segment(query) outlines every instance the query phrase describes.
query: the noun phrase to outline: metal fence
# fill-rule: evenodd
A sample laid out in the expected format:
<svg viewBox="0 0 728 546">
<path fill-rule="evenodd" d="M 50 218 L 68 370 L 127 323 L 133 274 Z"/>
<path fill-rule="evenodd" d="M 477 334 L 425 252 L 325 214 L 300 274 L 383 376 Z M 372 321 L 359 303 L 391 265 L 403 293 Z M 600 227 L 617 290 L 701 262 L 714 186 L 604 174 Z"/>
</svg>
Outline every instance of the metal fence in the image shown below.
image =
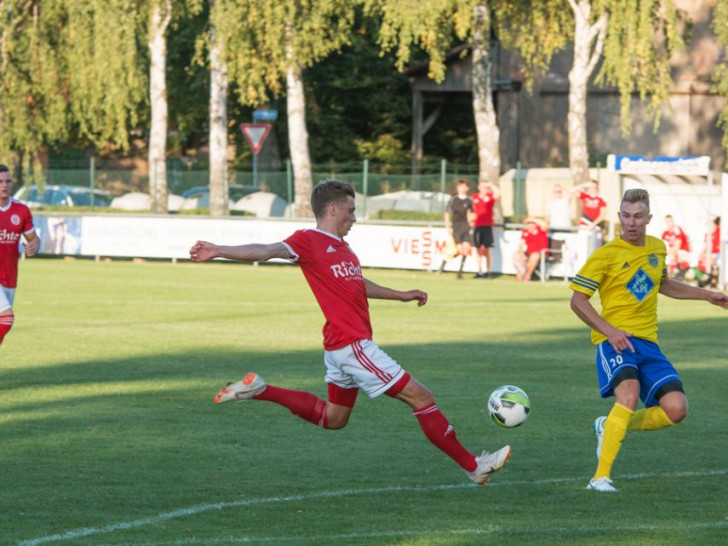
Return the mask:
<svg viewBox="0 0 728 546">
<path fill-rule="evenodd" d="M 386 209 L 436 214 L 443 214 L 449 195 L 454 194 L 456 179 L 463 177 L 470 181 L 472 190 L 476 191 L 479 166 L 449 163 L 445 160 L 423 164 L 416 169 L 411 165 L 393 165 L 374 163 L 365 160 L 360 162 L 316 164 L 312 166 L 313 184 L 333 178 L 350 182 L 365 200 L 358 207 L 366 215 Z M 141 160 L 122 169 L 117 162 L 92 158 L 83 160 L 51 162 L 50 168 L 44 170 L 41 176 L 35 175 L 36 182 L 45 186 L 66 185 L 106 191 L 115 197 L 130 192 L 149 193 L 150 183 L 146 161 Z M 252 165 L 242 165 L 228 171 L 228 185 L 254 188 L 276 194 L 288 203 L 293 203 L 295 198 L 294 174 L 290 162 L 286 162 L 280 169 L 259 167 L 254 176 Z M 169 193 L 182 196 L 189 189 L 209 186 L 209 172 L 206 165 L 199 163 L 192 165 L 176 160 L 167 160 L 167 185 Z M 513 179 L 515 219 L 521 216 L 520 209 L 525 213 L 525 180 L 516 175 Z M 18 179 L 32 181 L 27 172 Z M 420 201 L 416 206 L 412 201 Z"/>
</svg>

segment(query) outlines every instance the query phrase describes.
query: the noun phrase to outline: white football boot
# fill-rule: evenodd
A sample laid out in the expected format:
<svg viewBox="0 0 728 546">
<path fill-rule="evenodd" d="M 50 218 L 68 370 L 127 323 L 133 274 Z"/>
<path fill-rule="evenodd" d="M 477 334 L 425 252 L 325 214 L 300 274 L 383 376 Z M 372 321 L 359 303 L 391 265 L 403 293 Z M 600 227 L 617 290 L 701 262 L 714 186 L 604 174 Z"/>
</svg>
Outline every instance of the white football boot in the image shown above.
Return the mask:
<svg viewBox="0 0 728 546">
<path fill-rule="evenodd" d="M 484 450 L 479 457 L 476 457 L 477 467 L 473 472 L 466 472 L 470 480 L 479 485 L 485 485 L 489 481 L 492 474 L 501 470 L 509 458 L 511 453 L 511 447 L 508 445 L 493 453 Z"/>
<path fill-rule="evenodd" d="M 593 490 L 603 492 L 615 492 L 619 491 L 612 485 L 612 480 L 606 477 L 603 477 L 595 479 L 592 478 L 587 486 L 587 490 Z"/>
<path fill-rule="evenodd" d="M 264 391 L 266 387 L 265 381 L 258 375 L 250 371 L 239 381 L 229 384 L 218 392 L 214 399 L 215 404 L 231 401 L 247 400 Z"/>
</svg>

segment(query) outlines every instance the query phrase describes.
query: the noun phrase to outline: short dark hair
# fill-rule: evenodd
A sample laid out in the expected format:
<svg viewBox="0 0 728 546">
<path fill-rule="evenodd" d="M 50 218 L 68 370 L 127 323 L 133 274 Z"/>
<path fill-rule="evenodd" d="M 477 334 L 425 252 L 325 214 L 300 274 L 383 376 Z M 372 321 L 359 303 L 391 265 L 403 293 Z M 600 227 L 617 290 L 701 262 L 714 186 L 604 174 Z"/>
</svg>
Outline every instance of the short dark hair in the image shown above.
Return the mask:
<svg viewBox="0 0 728 546">
<path fill-rule="evenodd" d="M 0 172 L 6 172 L 10 173 L 11 171 L 9 167 L 3 164 L 0 164 Z"/>
<path fill-rule="evenodd" d="M 325 180 L 314 187 L 311 197 L 311 207 L 315 217 L 319 218 L 323 216 L 329 204 L 346 200 L 347 197 L 355 198 L 355 191 L 352 185 L 348 182 L 336 180 Z"/>
</svg>

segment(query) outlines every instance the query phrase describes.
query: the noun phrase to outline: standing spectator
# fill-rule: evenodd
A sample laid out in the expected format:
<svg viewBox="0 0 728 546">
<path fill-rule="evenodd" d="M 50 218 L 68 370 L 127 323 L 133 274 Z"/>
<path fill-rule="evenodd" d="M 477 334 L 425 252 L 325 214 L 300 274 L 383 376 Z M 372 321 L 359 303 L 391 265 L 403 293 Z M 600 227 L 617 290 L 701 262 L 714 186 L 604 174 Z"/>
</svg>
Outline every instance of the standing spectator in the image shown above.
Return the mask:
<svg viewBox="0 0 728 546">
<path fill-rule="evenodd" d="M 33 256 L 37 252 L 40 242 L 34 227 L 31 213 L 27 206 L 12 198 L 12 180 L 10 169 L 5 165 L 0 164 L 0 345 L 14 323 L 13 303 L 17 285 L 20 236 L 25 237 L 26 245 L 25 252 L 27 256 Z"/>
<path fill-rule="evenodd" d="M 516 269 L 516 281 L 530 282 L 533 274 L 540 262 L 542 252 L 548 250 L 548 235 L 546 230 L 548 226 L 545 221 L 532 217 L 525 218 L 526 225 L 522 232 L 518 249 L 514 256 L 514 265 Z"/>
<path fill-rule="evenodd" d="M 485 452 L 479 456 L 472 454 L 461 444 L 448 420 L 438 408 L 431 392 L 407 372 L 373 342 L 368 300 L 374 298 L 406 302 L 415 301 L 420 307 L 427 303 L 427 294 L 419 290 L 401 291 L 381 286 L 364 277 L 358 259 L 344 239 L 356 220 L 354 190 L 349 183 L 329 179 L 313 188 L 311 203 L 316 220 L 316 229 L 298 230 L 283 241 L 267 244 L 246 244 L 238 246 L 220 246 L 199 240 L 190 250 L 191 259 L 196 262 L 204 262 L 218 257 L 242 261 L 264 261 L 276 258 L 289 260 L 299 265 L 326 319 L 324 327 L 324 361 L 327 371 L 328 397 L 326 401 L 311 393 L 269 385 L 257 374 L 249 372 L 240 380 L 220 390 L 214 399 L 215 403 L 246 400 L 267 401 L 283 406 L 300 418 L 325 429 L 340 429 L 347 425 L 360 388 L 373 398 L 383 394 L 399 400 L 410 406 L 427 439 L 463 468 L 470 480 L 480 485 L 487 483 L 493 473 L 501 469 L 510 455 L 509 445 L 493 453 Z"/>
<path fill-rule="evenodd" d="M 631 189 L 624 193 L 618 215 L 622 230 L 621 236 L 595 251 L 571 282 L 571 309 L 591 330 L 592 343 L 597 346 L 596 367 L 601 398 L 615 397 L 615 401 L 608 415 L 599 417 L 594 421 L 594 431 L 597 437 L 597 468 L 586 488 L 601 492 L 615 492 L 611 477 L 611 470 L 628 431 L 652 431 L 675 425 L 687 417 L 688 405 L 681 380 L 671 362 L 663 355 L 658 344 L 658 294 L 677 299 L 703 300 L 728 309 L 728 295 L 689 285 L 667 278 L 665 266 L 666 248 L 660 239 L 646 235 L 646 229 L 651 219 L 649 195 L 644 189 Z M 591 296 L 598 291 L 601 303 L 601 314 L 590 302 Z M 643 409 L 635 411 L 640 399 L 644 405 Z"/>
<path fill-rule="evenodd" d="M 668 276 L 671 278 L 683 278 L 685 272 L 690 268 L 690 246 L 688 238 L 683 229 L 675 224 L 672 215 L 665 215 L 665 230 L 660 238 L 665 242 L 667 249 L 666 263 L 668 268 Z"/>
<path fill-rule="evenodd" d="M 571 212 L 571 205 L 569 196 L 565 195 L 562 186 L 557 184 L 552 189 L 552 199 L 546 204 L 546 219 L 549 229 L 549 235 L 551 240 L 550 247 L 556 251 L 561 252 L 568 235 L 572 231 Z"/>
<path fill-rule="evenodd" d="M 478 257 L 478 272 L 475 278 L 489 278 L 491 274 L 492 258 L 492 249 L 494 241 L 493 232 L 493 211 L 495 203 L 500 197 L 500 193 L 499 189 L 490 183 L 481 180 L 478 185 L 478 193 L 474 193 L 471 197 L 473 203 L 474 213 L 474 231 L 473 235 L 474 243 Z M 487 263 L 484 271 L 483 262 Z"/>
<path fill-rule="evenodd" d="M 457 279 L 462 279 L 463 268 L 467 257 L 471 254 L 471 233 L 470 228 L 473 217 L 473 202 L 469 195 L 469 183 L 465 178 L 459 178 L 456 183 L 456 194 L 451 197 L 444 215 L 444 221 L 445 227 L 457 246 L 458 255 L 462 257 L 457 275 Z M 444 271 L 445 266 L 448 259 L 443 260 L 440 268 L 440 272 Z"/>
<path fill-rule="evenodd" d="M 607 211 L 607 203 L 598 193 L 598 182 L 592 179 L 585 183 L 577 186 L 571 189 L 571 195 L 575 194 L 581 205 L 581 214 L 579 224 L 581 229 L 591 230 L 597 233 L 598 238 L 602 238 L 602 222 L 606 219 Z"/>
<path fill-rule="evenodd" d="M 572 227 L 571 214 L 571 208 L 569 196 L 564 195 L 563 186 L 556 184 L 552 189 L 552 199 L 546 204 L 546 220 L 551 231 L 566 233 L 571 232 Z"/>
<path fill-rule="evenodd" d="M 719 271 L 720 245 L 720 227 L 721 217 L 714 217 L 712 221 L 712 228 L 710 232 L 706 234 L 703 247 L 699 259 L 699 269 L 705 273 L 710 274 L 710 284 L 716 287 L 718 283 Z"/>
</svg>

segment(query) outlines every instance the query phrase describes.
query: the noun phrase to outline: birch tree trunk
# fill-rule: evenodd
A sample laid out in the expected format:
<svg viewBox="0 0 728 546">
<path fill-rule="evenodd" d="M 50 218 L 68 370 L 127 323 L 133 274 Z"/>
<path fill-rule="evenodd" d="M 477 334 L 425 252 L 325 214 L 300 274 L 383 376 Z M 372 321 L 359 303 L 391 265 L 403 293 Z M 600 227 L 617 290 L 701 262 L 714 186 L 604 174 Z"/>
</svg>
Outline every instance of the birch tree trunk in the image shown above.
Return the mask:
<svg viewBox="0 0 728 546">
<path fill-rule="evenodd" d="M 490 40 L 491 18 L 490 9 L 486 1 L 481 1 L 474 6 L 472 57 L 473 108 L 476 128 L 479 162 L 479 181 L 485 181 L 498 185 L 501 165 L 499 146 L 500 137 L 492 95 L 492 64 L 490 54 Z"/>
<path fill-rule="evenodd" d="M 155 3 L 151 14 L 148 45 L 150 53 L 150 90 L 151 124 L 149 140 L 148 162 L 150 189 L 150 193 L 152 201 L 152 212 L 162 214 L 167 213 L 167 190 L 166 149 L 168 126 L 168 110 L 166 76 L 166 61 L 167 51 L 165 34 L 172 16 L 171 0 L 166 0 L 163 7 L 162 2 Z"/>
<path fill-rule="evenodd" d="M 602 54 L 608 19 L 607 12 L 603 13 L 594 24 L 590 24 L 591 14 L 591 0 L 569 0 L 575 17 L 574 55 L 572 67 L 569 73 L 569 108 L 567 117 L 569 145 L 569 162 L 573 180 L 575 185 L 587 182 L 589 178 L 589 158 L 586 121 L 588 82 Z"/>
<path fill-rule="evenodd" d="M 296 217 L 309 217 L 313 215 L 310 205 L 310 198 L 313 185 L 305 112 L 305 98 L 300 66 L 295 59 L 295 54 L 289 28 L 287 32 L 288 37 L 286 54 L 288 62 L 286 74 L 287 88 L 287 109 L 289 133 L 289 145 L 294 177 L 294 186 L 295 190 L 294 207 Z"/>
<path fill-rule="evenodd" d="M 224 46 L 220 42 L 213 27 L 210 38 L 210 99 L 209 156 L 210 160 L 209 173 L 210 203 L 210 214 L 217 217 L 227 215 L 229 211 L 229 203 L 226 156 L 227 144 L 227 111 L 228 77 L 227 66 L 223 57 Z"/>
</svg>

